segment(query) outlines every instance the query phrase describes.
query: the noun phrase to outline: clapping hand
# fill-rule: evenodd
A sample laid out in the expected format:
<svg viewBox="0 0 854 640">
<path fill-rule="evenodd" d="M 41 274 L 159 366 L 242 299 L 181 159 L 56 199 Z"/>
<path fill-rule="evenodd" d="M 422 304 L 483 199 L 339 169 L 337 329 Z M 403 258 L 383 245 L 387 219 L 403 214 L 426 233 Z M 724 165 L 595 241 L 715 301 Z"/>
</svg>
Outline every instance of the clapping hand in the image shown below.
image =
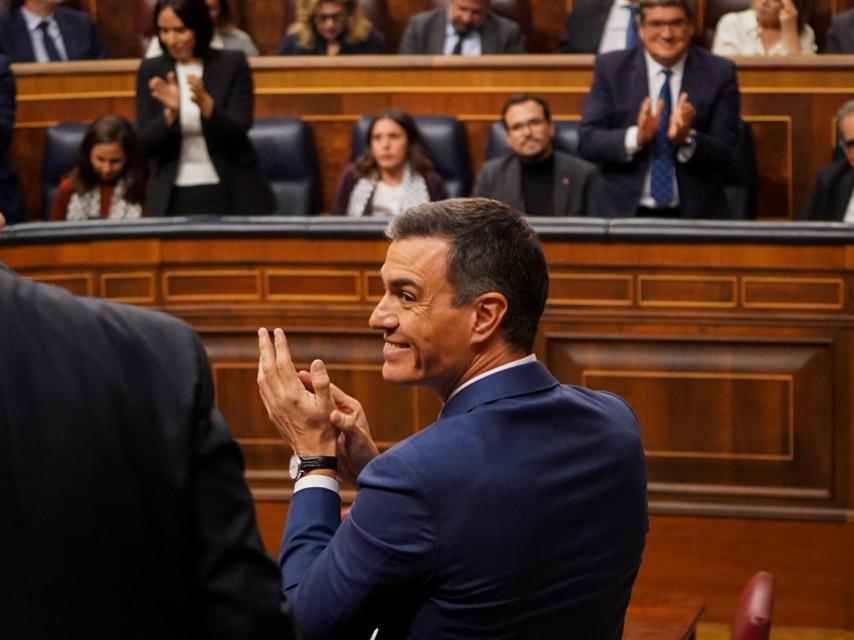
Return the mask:
<svg viewBox="0 0 854 640">
<path fill-rule="evenodd" d="M 678 146 L 684 144 L 685 140 L 689 137 L 692 126 L 695 110 L 692 104 L 687 100 L 687 93 L 681 92 L 676 108 L 671 113 L 668 129 L 668 138 Z"/>
<path fill-rule="evenodd" d="M 191 93 L 191 100 L 198 105 L 203 118 L 210 118 L 213 110 L 214 104 L 213 98 L 206 91 L 202 79 L 194 75 L 188 75 L 187 78 Z"/>
<path fill-rule="evenodd" d="M 638 148 L 642 148 L 648 144 L 654 136 L 660 122 L 661 113 L 665 102 L 660 98 L 656 105 L 656 111 L 654 115 L 651 111 L 651 100 L 648 96 L 642 103 L 637 118 L 637 142 Z"/>
<path fill-rule="evenodd" d="M 174 72 L 170 71 L 167 75 L 166 79 L 156 76 L 150 79 L 148 85 L 151 96 L 163 106 L 164 110 L 164 117 L 168 126 L 175 122 L 179 110 L 180 102 L 179 90 Z"/>
</svg>

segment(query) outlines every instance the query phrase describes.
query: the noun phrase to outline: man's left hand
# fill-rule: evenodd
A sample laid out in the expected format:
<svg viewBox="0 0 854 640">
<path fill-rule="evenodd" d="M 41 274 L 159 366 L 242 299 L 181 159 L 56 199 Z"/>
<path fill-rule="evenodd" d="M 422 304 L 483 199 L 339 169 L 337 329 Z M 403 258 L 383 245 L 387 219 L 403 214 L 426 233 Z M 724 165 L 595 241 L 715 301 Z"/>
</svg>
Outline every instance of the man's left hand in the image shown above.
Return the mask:
<svg viewBox="0 0 854 640">
<path fill-rule="evenodd" d="M 668 138 L 677 146 L 681 146 L 689 136 L 692 128 L 693 119 L 695 115 L 695 110 L 692 104 L 688 100 L 687 93 L 681 92 L 676 108 L 672 110 L 668 128 Z"/>
<path fill-rule="evenodd" d="M 261 397 L 270 418 L 284 439 L 288 441 L 295 453 L 301 456 L 335 456 L 338 431 L 329 418 L 336 406 L 332 397 L 329 376 L 322 360 L 314 360 L 310 366 L 311 391 L 307 390 L 300 380 L 291 358 L 284 332 L 280 329 L 274 330 L 274 341 L 271 341 L 267 330 L 263 328 L 258 330 L 260 356 L 257 380 Z"/>
</svg>

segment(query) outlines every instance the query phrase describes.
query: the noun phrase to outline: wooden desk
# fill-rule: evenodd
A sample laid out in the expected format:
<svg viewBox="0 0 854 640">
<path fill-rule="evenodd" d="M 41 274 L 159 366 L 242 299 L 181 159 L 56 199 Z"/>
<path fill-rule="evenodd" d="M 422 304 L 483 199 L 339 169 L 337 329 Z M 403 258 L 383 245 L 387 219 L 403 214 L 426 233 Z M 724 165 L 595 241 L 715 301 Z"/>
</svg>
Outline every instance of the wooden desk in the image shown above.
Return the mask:
<svg viewBox="0 0 854 640">
<path fill-rule="evenodd" d="M 696 598 L 680 594 L 645 594 L 634 595 L 627 611 L 624 632 L 624 640 L 687 640 L 695 638 L 696 626 L 705 609 L 703 602 Z"/>
</svg>

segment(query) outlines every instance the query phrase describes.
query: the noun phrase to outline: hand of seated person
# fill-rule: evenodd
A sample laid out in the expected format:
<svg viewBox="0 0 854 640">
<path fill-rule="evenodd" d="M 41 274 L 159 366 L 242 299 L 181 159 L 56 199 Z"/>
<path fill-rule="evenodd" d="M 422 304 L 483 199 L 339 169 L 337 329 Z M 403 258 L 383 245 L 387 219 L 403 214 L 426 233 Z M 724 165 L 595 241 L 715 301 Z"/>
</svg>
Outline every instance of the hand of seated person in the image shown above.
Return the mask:
<svg viewBox="0 0 854 640">
<path fill-rule="evenodd" d="M 168 126 L 175 122 L 179 110 L 180 102 L 179 90 L 174 72 L 169 72 L 165 80 L 157 76 L 153 77 L 149 82 L 149 89 L 152 97 L 162 105 L 164 109 L 164 117 Z"/>
</svg>

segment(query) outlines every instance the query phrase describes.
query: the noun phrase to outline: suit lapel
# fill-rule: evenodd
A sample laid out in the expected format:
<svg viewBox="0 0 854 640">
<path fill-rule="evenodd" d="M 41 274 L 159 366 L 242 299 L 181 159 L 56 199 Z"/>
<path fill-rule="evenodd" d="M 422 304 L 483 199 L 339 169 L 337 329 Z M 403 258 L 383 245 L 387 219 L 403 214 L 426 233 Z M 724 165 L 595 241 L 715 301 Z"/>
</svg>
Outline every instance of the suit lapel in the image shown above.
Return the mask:
<svg viewBox="0 0 854 640">
<path fill-rule="evenodd" d="M 73 22 L 68 20 L 66 15 L 57 10 L 54 15 L 62 37 L 68 60 L 84 59 L 84 53 L 81 48 L 83 37 L 76 31 L 76 26 Z"/>
<path fill-rule="evenodd" d="M 497 32 L 497 22 L 491 13 L 487 13 L 483 26 L 480 31 L 481 47 L 481 53 L 485 55 L 495 53 L 499 51 Z"/>
<path fill-rule="evenodd" d="M 839 188 L 832 190 L 831 202 L 829 207 L 833 220 L 842 221 L 846 213 L 854 188 L 854 171 L 846 166 L 845 172 L 839 183 Z"/>
<path fill-rule="evenodd" d="M 11 29 L 11 36 L 15 43 L 12 47 L 16 50 L 24 53 L 21 61 L 36 62 L 35 54 L 29 32 L 25 21 L 19 10 L 13 10 L 10 15 Z"/>
<path fill-rule="evenodd" d="M 444 47 L 446 35 L 446 22 L 447 24 L 446 11 L 444 8 L 440 8 L 430 18 L 430 25 L 428 25 L 428 41 L 427 52 L 436 55 L 442 55 L 444 51 Z"/>
<path fill-rule="evenodd" d="M 504 192 L 504 198 L 497 198 L 504 201 L 511 206 L 521 211 L 524 211 L 524 200 L 522 195 L 521 174 L 521 165 L 514 153 L 513 158 L 507 167 L 507 172 L 504 178 L 504 183 L 501 188 Z"/>
<path fill-rule="evenodd" d="M 645 98 L 649 96 L 650 90 L 648 83 L 648 72 L 642 46 L 636 46 L 631 57 L 629 72 L 624 77 L 628 78 L 630 85 L 630 100 L 627 104 L 634 104 L 634 117 L 636 118 L 638 109 Z"/>
</svg>

